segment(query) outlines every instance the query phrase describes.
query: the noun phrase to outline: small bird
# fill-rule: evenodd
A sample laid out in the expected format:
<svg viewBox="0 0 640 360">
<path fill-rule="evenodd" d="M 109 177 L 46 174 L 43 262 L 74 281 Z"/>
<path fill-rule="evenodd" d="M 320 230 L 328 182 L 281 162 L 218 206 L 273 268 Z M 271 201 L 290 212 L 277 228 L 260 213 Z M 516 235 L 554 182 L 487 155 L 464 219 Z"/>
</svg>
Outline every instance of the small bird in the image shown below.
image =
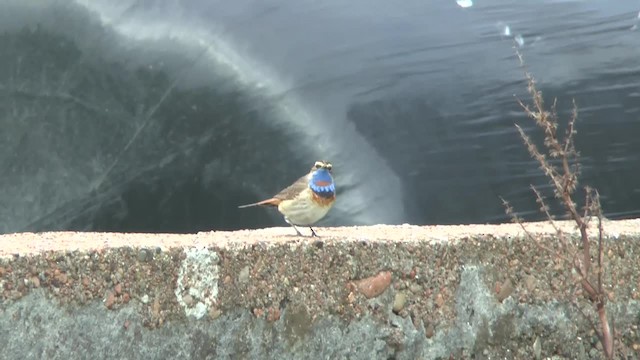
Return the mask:
<svg viewBox="0 0 640 360">
<path fill-rule="evenodd" d="M 332 164 L 326 161 L 316 161 L 308 174 L 302 177 L 273 197 L 256 203 L 239 206 L 239 208 L 245 208 L 259 205 L 277 207 L 279 212 L 284 216 L 285 221 L 293 227 L 299 236 L 303 236 L 296 226 L 308 226 L 311 230 L 312 236 L 318 236 L 311 226 L 325 216 L 331 208 L 336 200 L 336 192 L 335 183 L 331 174 L 332 168 Z"/>
</svg>

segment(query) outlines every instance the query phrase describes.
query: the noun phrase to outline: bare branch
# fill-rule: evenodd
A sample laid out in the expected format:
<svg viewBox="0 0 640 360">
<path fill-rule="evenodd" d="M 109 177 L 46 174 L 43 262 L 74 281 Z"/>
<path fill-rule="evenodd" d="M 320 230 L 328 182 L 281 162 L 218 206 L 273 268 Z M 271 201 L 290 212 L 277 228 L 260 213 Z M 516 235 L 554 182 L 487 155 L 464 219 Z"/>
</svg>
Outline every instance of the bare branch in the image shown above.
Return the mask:
<svg viewBox="0 0 640 360">
<path fill-rule="evenodd" d="M 602 279 L 603 267 L 603 257 L 604 253 L 603 244 L 603 232 L 602 215 L 599 197 L 599 193 L 595 189 L 593 194 L 593 199 L 594 207 L 598 220 L 598 292 L 603 293 Z"/>
<path fill-rule="evenodd" d="M 524 224 L 523 220 L 517 216 L 510 204 L 510 203 L 501 197 L 500 198 L 505 208 L 506 213 L 512 220 L 512 222 L 517 223 L 521 228 L 525 234 L 536 246 L 542 250 L 546 251 L 559 257 L 562 261 L 571 262 L 564 254 L 557 254 L 555 250 L 545 245 L 537 238 L 532 235 L 528 230 Z M 558 229 L 557 231 L 562 232 Z M 555 222 L 554 225 L 555 228 Z"/>
<path fill-rule="evenodd" d="M 606 358 L 612 360 L 615 350 L 615 327 L 610 325 L 606 310 L 607 294 L 603 284 L 604 262 L 604 236 L 602 211 L 598 192 L 590 187 L 585 187 L 585 205 L 581 212 L 572 198 L 578 186 L 578 177 L 580 172 L 579 155 L 575 148 L 575 139 L 578 110 L 574 99 L 573 108 L 562 141 L 558 137 L 557 99 L 554 99 L 549 111 L 545 110 L 544 101 L 541 91 L 537 90 L 535 79 L 527 70 L 521 53 L 516 48 L 516 53 L 527 80 L 527 90 L 531 98 L 531 104 L 526 104 L 519 100 L 518 102 L 528 117 L 534 120 L 536 125 L 544 134 L 544 153 L 519 126 L 516 127 L 529 153 L 549 180 L 556 198 L 564 207 L 569 217 L 576 225 L 579 231 L 580 246 L 573 247 L 556 223 L 543 195 L 535 186 L 531 185 L 542 214 L 544 214 L 555 231 L 563 247 L 563 254 L 557 254 L 550 248 L 542 243 L 531 234 L 506 200 L 502 199 L 507 214 L 521 226 L 527 236 L 540 248 L 560 257 L 578 273 L 582 291 L 598 315 L 600 325 L 599 329 L 592 319 L 586 315 L 580 307 L 577 308 L 598 335 Z M 598 253 L 596 274 L 592 273 L 591 242 L 589 238 L 588 227 L 590 220 L 595 214 L 598 224 Z M 566 257 L 572 255 L 571 261 Z M 592 280 L 595 276 L 595 287 Z"/>
</svg>

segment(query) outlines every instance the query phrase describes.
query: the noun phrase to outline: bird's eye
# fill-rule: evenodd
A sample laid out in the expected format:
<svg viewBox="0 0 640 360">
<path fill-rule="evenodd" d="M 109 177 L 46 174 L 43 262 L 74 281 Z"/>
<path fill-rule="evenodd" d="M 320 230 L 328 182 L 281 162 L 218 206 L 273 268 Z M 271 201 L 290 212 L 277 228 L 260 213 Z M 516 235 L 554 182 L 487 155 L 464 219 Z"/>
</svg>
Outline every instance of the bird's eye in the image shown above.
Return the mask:
<svg viewBox="0 0 640 360">
<path fill-rule="evenodd" d="M 332 169 L 332 165 L 327 165 L 326 168 L 327 170 L 331 171 Z"/>
<path fill-rule="evenodd" d="M 320 169 L 322 166 L 320 163 L 316 163 L 315 166 L 316 169 Z"/>
</svg>

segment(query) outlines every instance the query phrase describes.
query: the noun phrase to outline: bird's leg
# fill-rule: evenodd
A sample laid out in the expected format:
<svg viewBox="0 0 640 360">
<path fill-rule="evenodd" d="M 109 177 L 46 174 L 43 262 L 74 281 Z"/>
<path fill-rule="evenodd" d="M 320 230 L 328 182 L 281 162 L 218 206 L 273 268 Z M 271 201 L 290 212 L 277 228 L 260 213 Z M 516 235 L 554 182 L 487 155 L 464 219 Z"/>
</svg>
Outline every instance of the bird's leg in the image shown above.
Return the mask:
<svg viewBox="0 0 640 360">
<path fill-rule="evenodd" d="M 304 236 L 290 220 L 286 217 L 283 219 L 296 230 L 298 236 L 300 236 L 304 237 Z"/>
<path fill-rule="evenodd" d="M 299 231 L 295 225 L 291 224 L 291 225 L 296 231 L 298 235 L 304 237 L 304 235 Z"/>
<path fill-rule="evenodd" d="M 311 227 L 309 227 L 311 231 L 312 237 L 319 237 Z"/>
</svg>

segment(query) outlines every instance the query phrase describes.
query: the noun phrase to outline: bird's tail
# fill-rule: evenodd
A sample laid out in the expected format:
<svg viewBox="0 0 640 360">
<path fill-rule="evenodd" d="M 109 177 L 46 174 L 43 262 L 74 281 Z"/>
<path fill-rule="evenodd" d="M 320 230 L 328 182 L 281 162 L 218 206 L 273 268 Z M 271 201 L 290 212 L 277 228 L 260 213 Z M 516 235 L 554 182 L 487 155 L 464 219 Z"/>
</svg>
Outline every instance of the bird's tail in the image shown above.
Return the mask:
<svg viewBox="0 0 640 360">
<path fill-rule="evenodd" d="M 272 198 L 271 199 L 267 199 L 259 202 L 249 204 L 238 206 L 238 208 L 244 208 L 256 206 L 278 206 L 281 201 L 280 199 Z"/>
</svg>

